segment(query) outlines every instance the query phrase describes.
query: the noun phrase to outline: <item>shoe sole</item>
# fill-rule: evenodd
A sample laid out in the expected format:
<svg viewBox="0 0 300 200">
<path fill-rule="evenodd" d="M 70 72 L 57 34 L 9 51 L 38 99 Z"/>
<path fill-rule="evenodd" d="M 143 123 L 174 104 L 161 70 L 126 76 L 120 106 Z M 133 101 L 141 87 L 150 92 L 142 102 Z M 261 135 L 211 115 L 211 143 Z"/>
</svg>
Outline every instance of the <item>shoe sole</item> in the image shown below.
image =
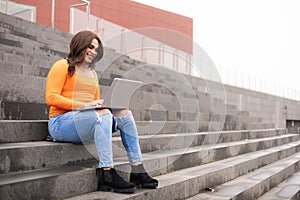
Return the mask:
<svg viewBox="0 0 300 200">
<path fill-rule="evenodd" d="M 137 184 L 133 183 L 135 184 L 137 188 L 143 188 L 152 189 L 156 189 L 158 185 L 157 183 L 151 183 Z"/>
<path fill-rule="evenodd" d="M 103 185 L 101 186 L 100 186 L 98 190 L 103 191 L 111 191 L 119 193 L 134 193 L 136 191 L 136 187 L 132 188 L 120 189 L 111 187 L 109 186 Z"/>
</svg>

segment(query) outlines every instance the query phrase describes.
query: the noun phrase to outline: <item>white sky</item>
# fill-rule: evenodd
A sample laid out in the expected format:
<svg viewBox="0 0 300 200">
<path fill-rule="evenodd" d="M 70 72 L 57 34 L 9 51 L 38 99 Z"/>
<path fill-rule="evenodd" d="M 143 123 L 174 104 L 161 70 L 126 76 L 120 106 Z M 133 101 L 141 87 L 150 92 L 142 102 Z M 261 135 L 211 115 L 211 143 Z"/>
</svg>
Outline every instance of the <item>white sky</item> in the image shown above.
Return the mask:
<svg viewBox="0 0 300 200">
<path fill-rule="evenodd" d="M 138 2 L 193 18 L 194 28 L 194 41 L 206 51 L 216 65 L 225 68 L 229 68 L 252 75 L 275 84 L 294 89 L 300 91 L 300 13 L 300 0 L 135 0 Z"/>
</svg>

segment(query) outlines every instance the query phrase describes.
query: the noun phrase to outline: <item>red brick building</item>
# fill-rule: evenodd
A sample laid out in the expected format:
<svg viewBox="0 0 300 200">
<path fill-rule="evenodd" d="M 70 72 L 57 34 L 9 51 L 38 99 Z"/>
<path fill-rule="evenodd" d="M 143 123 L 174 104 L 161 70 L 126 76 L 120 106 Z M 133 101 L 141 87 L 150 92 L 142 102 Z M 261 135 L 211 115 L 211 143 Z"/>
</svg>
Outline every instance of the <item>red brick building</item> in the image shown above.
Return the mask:
<svg viewBox="0 0 300 200">
<path fill-rule="evenodd" d="M 190 18 L 163 10 L 128 0 L 90 0 L 90 15 L 92 15 L 111 22 L 131 30 L 132 29 L 147 27 L 156 27 L 170 29 L 185 35 L 190 38 L 193 38 L 193 20 Z M 28 0 L 14 0 L 12 1 L 18 3 L 36 7 L 36 22 L 51 27 L 53 22 L 55 28 L 67 32 L 70 30 L 70 6 L 76 4 L 84 3 L 79 0 Z M 188 53 L 192 53 L 192 40 L 182 37 L 176 38 L 177 36 L 172 37 L 168 34 L 160 34 L 148 32 L 146 33 L 142 33 L 152 38 L 162 42 L 175 48 Z M 54 22 L 52 19 L 52 5 L 53 1 L 55 6 L 54 13 Z M 86 10 L 85 6 L 76 7 L 76 8 L 85 12 Z"/>
</svg>

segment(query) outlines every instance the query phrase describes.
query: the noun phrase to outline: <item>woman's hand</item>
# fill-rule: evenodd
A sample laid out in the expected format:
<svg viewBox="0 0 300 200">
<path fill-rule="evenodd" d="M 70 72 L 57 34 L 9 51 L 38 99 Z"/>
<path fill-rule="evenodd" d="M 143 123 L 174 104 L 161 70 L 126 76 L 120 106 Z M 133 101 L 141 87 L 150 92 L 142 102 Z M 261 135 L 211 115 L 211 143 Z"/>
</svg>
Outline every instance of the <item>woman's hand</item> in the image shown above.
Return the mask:
<svg viewBox="0 0 300 200">
<path fill-rule="evenodd" d="M 104 100 L 102 98 L 101 100 L 97 100 L 90 102 L 86 104 L 85 103 L 85 108 L 96 106 L 101 106 Z"/>
</svg>

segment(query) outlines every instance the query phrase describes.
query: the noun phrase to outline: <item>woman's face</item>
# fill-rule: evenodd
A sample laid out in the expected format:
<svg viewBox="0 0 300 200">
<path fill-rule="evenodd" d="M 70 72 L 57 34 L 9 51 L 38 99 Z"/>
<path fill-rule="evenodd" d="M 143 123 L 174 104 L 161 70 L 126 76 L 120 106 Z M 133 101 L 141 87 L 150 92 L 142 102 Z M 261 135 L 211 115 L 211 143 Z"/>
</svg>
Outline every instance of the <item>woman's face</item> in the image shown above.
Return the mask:
<svg viewBox="0 0 300 200">
<path fill-rule="evenodd" d="M 90 45 L 86 48 L 85 53 L 84 65 L 85 63 L 86 65 L 90 64 L 97 55 L 97 52 L 99 45 L 98 41 L 95 39 L 93 39 Z"/>
</svg>

